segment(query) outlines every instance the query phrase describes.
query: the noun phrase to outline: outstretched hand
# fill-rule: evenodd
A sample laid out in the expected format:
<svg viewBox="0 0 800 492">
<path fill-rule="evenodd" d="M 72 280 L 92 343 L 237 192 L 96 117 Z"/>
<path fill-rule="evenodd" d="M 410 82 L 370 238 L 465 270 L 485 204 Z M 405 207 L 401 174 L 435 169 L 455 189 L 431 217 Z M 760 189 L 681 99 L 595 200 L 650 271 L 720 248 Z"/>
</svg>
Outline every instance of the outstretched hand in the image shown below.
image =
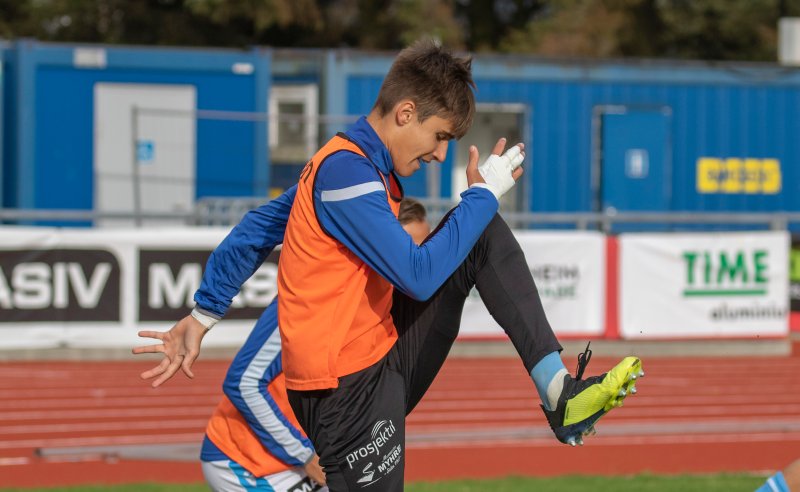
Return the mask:
<svg viewBox="0 0 800 492">
<path fill-rule="evenodd" d="M 156 388 L 172 377 L 180 368 L 187 377 L 194 378 L 191 367 L 199 355 L 202 339 L 209 330 L 192 316 L 187 316 L 179 321 L 168 332 L 146 331 L 139 331 L 138 336 L 146 338 L 152 338 L 160 340 L 161 344 L 138 346 L 132 349 L 132 354 L 155 353 L 161 353 L 165 356 L 156 367 L 141 373 L 140 378 L 147 380 L 154 378 L 151 385 Z"/>
</svg>

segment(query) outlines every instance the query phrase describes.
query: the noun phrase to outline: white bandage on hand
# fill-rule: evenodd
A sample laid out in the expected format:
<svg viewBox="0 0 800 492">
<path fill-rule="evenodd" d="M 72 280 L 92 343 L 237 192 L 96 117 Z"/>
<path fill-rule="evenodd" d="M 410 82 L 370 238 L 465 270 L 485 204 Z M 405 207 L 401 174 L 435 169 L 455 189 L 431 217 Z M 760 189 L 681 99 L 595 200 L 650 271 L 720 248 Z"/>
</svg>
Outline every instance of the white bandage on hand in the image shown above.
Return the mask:
<svg viewBox="0 0 800 492">
<path fill-rule="evenodd" d="M 521 150 L 519 146 L 515 145 L 510 148 L 501 156 L 493 154 L 488 157 L 482 164 L 478 166 L 478 170 L 486 183 L 476 183 L 471 186 L 483 187 L 486 188 L 493 193 L 498 200 L 515 185 L 515 181 L 512 175 L 513 171 L 520 167 L 524 159 L 525 155 Z"/>
<path fill-rule="evenodd" d="M 194 308 L 191 313 L 191 316 L 201 323 L 205 328 L 210 329 L 216 324 L 219 320 L 202 312 L 196 308 Z"/>
</svg>

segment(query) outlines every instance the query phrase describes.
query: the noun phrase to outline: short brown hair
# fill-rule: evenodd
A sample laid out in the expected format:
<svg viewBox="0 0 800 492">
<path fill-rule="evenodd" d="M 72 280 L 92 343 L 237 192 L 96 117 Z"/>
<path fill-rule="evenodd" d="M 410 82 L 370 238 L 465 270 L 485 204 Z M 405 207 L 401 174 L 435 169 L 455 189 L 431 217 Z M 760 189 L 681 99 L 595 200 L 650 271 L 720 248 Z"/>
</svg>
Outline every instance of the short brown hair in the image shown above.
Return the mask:
<svg viewBox="0 0 800 492">
<path fill-rule="evenodd" d="M 471 57 L 456 57 L 436 43 L 430 40 L 420 40 L 399 53 L 383 82 L 374 107 L 382 117 L 387 114 L 403 99 L 412 99 L 417 107 L 418 120 L 422 122 L 435 115 L 450 121 L 454 126 L 453 131 L 456 138 L 462 137 L 471 126 L 475 111 L 474 93 L 475 86 L 471 73 Z"/>
<path fill-rule="evenodd" d="M 398 221 L 403 225 L 413 222 L 419 221 L 421 222 L 426 220 L 426 210 L 422 204 L 414 198 L 404 197 L 401 201 L 398 217 Z"/>
</svg>

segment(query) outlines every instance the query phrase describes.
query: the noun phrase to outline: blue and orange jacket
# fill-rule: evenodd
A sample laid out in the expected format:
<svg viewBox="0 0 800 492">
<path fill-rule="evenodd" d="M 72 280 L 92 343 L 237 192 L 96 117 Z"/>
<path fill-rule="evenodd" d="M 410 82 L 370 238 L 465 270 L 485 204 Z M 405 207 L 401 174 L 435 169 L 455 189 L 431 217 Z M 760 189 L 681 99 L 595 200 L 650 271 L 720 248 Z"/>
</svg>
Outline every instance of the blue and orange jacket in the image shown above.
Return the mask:
<svg viewBox="0 0 800 492">
<path fill-rule="evenodd" d="M 277 304 L 274 300 L 260 318 L 247 340 L 234 359 L 227 373 L 223 385 L 224 397 L 215 410 L 206 428 L 206 435 L 201 452 L 201 459 L 208 461 L 227 459 L 235 461 L 257 477 L 274 474 L 295 466 L 303 466 L 313 454 L 313 446 L 301 430 L 287 400 L 281 361 L 280 338 L 277 327 Z"/>
<path fill-rule="evenodd" d="M 363 117 L 348 133 L 334 137 L 308 163 L 300 178 L 287 226 L 278 274 L 279 310 L 287 388 L 297 390 L 327 389 L 338 386 L 338 378 L 365 368 L 378 361 L 395 343 L 397 336 L 390 314 L 393 286 L 416 299 L 427 299 L 439 288 L 465 258 L 497 210 L 497 199 L 485 188 L 470 188 L 462 194 L 462 201 L 436 233 L 419 247 L 403 229 L 396 216 L 401 194 L 389 151 Z"/>
<path fill-rule="evenodd" d="M 461 194 L 461 203 L 422 246 L 416 246 L 397 220 L 383 183 L 393 183 L 391 158 L 388 151 L 363 117 L 346 134 L 346 138 L 362 150 L 363 156 L 353 152 L 340 152 L 330 155 L 318 173 L 314 187 L 315 220 L 336 240 L 383 279 L 414 298 L 427 298 L 446 280 L 463 260 L 497 210 L 497 201 L 487 189 L 473 187 Z M 257 270 L 274 247 L 283 242 L 288 219 L 298 188 L 293 186 L 278 198 L 248 213 L 209 257 L 200 287 L 194 296 L 198 309 L 215 318 L 222 318 L 244 282 Z M 225 383 L 227 400 L 235 409 L 223 401 L 217 415 L 225 418 L 214 424 L 215 428 L 221 423 L 229 426 L 230 432 L 209 431 L 216 441 L 204 440 L 203 459 L 233 459 L 259 477 L 265 469 L 248 469 L 248 454 L 266 462 L 265 452 L 286 468 L 301 464 L 312 450 L 289 457 L 291 453 L 275 448 L 273 444 L 286 437 L 292 437 L 280 446 L 291 449 L 296 435 L 302 436 L 282 391 L 278 391 L 280 376 L 265 372 L 259 385 L 269 389 L 260 393 L 269 408 L 283 410 L 272 415 L 293 425 L 294 431 L 272 435 L 268 428 L 258 423 L 260 405 L 250 406 L 235 394 L 237 375 L 246 371 L 232 368 Z M 340 200 L 342 190 L 364 189 L 364 185 L 375 190 Z M 345 375 L 338 365 L 330 369 L 335 376 Z M 253 333 L 263 331 L 264 313 Z M 249 451 L 236 452 L 239 441 Z M 316 358 L 319 354 L 307 353 L 306 358 Z M 338 326 L 340 330 L 349 331 L 350 327 Z M 249 340 L 240 353 L 248 349 Z M 329 345 L 329 354 L 336 349 Z M 242 424 L 252 428 L 248 432 Z M 270 404 L 267 395 L 275 402 Z"/>
<path fill-rule="evenodd" d="M 337 387 L 339 376 L 355 372 L 376 362 L 394 345 L 397 335 L 391 316 L 393 286 L 325 230 L 317 219 L 314 196 L 317 177 L 329 157 L 344 153 L 366 159 L 364 152 L 344 135 L 339 135 L 327 143 L 307 164 L 301 175 L 288 224 L 278 269 L 279 319 L 287 387 L 296 390 L 311 390 Z M 402 192 L 394 175 L 384 176 L 374 168 L 372 181 L 356 186 L 322 193 L 322 201 L 343 201 L 368 193 L 380 193 L 396 224 Z"/>
<path fill-rule="evenodd" d="M 315 218 L 330 235 L 398 289 L 416 299 L 427 299 L 438 289 L 464 259 L 497 210 L 497 200 L 487 189 L 475 187 L 462 192 L 459 204 L 423 245 L 417 247 L 396 219 L 383 190 L 377 187 L 388 181 L 393 168 L 388 150 L 363 116 L 346 134 L 347 138 L 364 151 L 365 157 L 349 152 L 339 152 L 330 156 L 319 171 L 314 186 Z M 288 219 L 297 191 L 295 184 L 279 197 L 247 213 L 209 257 L 200 287 L 194 297 L 198 309 L 217 319 L 223 318 L 234 297 L 244 283 L 261 265 L 273 248 L 283 242 Z M 354 190 L 364 186 L 373 191 L 355 195 L 343 200 L 336 199 L 337 193 L 347 189 Z"/>
</svg>

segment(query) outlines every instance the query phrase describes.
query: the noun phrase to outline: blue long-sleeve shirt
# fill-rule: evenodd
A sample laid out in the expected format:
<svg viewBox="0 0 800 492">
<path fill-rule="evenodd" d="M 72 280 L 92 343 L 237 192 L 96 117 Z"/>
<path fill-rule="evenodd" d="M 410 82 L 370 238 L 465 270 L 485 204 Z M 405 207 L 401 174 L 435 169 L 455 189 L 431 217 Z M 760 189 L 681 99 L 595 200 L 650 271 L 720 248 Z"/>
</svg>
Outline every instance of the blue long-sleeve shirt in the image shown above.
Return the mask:
<svg viewBox="0 0 800 492">
<path fill-rule="evenodd" d="M 462 193 L 462 201 L 422 246 L 417 246 L 396 219 L 387 201 L 379 172 L 388 184 L 393 168 L 390 153 L 363 117 L 347 134 L 366 154 L 367 158 L 344 152 L 333 154 L 318 174 L 313 195 L 318 217 L 323 228 L 399 289 L 418 300 L 430 297 L 462 262 L 497 210 L 497 200 L 487 189 L 473 188 Z M 310 443 L 286 420 L 270 397 L 258 388 L 281 371 L 276 334 L 275 303 L 262 317 L 229 371 L 224 386 L 225 393 L 242 414 L 267 449 L 289 464 L 301 465 L 311 452 Z M 282 243 L 296 190 L 296 185 L 278 198 L 246 214 L 210 256 L 200 287 L 194 295 L 199 310 L 217 318 L 223 317 L 242 285 L 259 267 L 275 246 Z M 207 457 L 216 456 L 208 442 L 204 447 Z"/>
<path fill-rule="evenodd" d="M 217 319 L 224 317 L 233 299 L 247 279 L 251 277 L 277 245 L 282 244 L 287 223 L 297 186 L 294 185 L 277 198 L 255 209 L 248 212 L 211 254 L 207 262 L 200 286 L 194 295 L 194 299 L 200 311 Z"/>
<path fill-rule="evenodd" d="M 396 219 L 387 201 L 379 172 L 388 184 L 393 168 L 390 152 L 363 116 L 347 133 L 347 137 L 364 151 L 366 158 L 347 152 L 332 154 L 318 172 L 313 192 L 318 219 L 325 230 L 401 291 L 416 299 L 426 299 L 432 295 L 464 260 L 486 226 L 497 211 L 498 202 L 491 192 L 483 188 L 471 188 L 462 193 L 462 200 L 435 234 L 421 246 L 415 244 Z"/>
<path fill-rule="evenodd" d="M 254 328 L 230 365 L 223 384 L 224 393 L 241 414 L 261 444 L 270 454 L 291 466 L 303 466 L 314 453 L 313 445 L 281 410 L 280 406 L 269 390 L 270 384 L 282 371 L 280 338 L 277 319 L 277 302 L 273 301 L 267 308 L 257 322 Z M 201 459 L 208 461 L 230 458 L 206 437 L 201 452 Z"/>
<path fill-rule="evenodd" d="M 339 152 L 330 156 L 318 172 L 314 189 L 314 197 L 318 220 L 325 230 L 401 291 L 417 299 L 427 299 L 437 290 L 464 260 L 482 232 L 497 211 L 499 202 L 486 188 L 470 188 L 461 194 L 461 202 L 428 240 L 421 247 L 415 244 L 396 219 L 387 201 L 380 173 L 388 184 L 393 168 L 390 152 L 363 116 L 345 135 L 365 152 L 367 158 L 348 152 Z M 240 224 L 236 226 L 210 257 L 201 286 L 194 296 L 199 308 L 216 317 L 222 317 L 244 281 L 255 271 L 269 252 L 281 242 L 297 187 L 293 187 L 277 199 L 247 214 Z"/>
</svg>

